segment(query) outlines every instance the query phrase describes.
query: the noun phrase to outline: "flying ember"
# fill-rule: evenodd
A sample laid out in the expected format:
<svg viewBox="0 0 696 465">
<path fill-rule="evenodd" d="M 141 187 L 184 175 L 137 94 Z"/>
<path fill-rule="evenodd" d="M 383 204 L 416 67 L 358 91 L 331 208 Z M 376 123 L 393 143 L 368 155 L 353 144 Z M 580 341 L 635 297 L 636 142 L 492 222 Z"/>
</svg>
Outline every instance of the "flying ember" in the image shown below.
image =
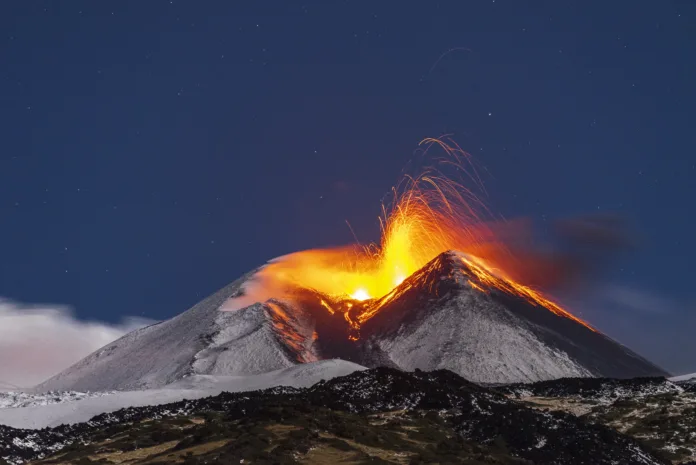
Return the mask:
<svg viewBox="0 0 696 465">
<path fill-rule="evenodd" d="M 379 244 L 308 250 L 294 253 L 275 259 L 256 273 L 255 282 L 261 286 L 265 298 L 289 296 L 297 289 L 313 290 L 338 301 L 366 301 L 383 298 L 414 273 L 443 252 L 451 250 L 462 252 L 461 258 L 473 275 L 470 280 L 471 287 L 482 292 L 492 289 L 514 294 L 557 314 L 573 319 L 588 327 L 586 323 L 570 314 L 529 286 L 519 282 L 520 262 L 496 233 L 491 216 L 480 198 L 462 183 L 444 175 L 440 169 L 432 167 L 415 176 L 406 176 L 402 182 L 393 189 L 393 201 L 389 209 L 383 205 L 380 221 L 382 236 Z M 432 148 L 442 149 L 446 155 L 437 161 L 437 166 L 452 169 L 483 191 L 482 183 L 466 152 L 451 140 L 427 138 L 420 143 L 426 153 Z M 348 320 L 355 327 L 379 311 L 372 307 L 369 312 L 357 316 L 357 321 Z M 334 311 L 322 301 L 329 311 Z"/>
</svg>

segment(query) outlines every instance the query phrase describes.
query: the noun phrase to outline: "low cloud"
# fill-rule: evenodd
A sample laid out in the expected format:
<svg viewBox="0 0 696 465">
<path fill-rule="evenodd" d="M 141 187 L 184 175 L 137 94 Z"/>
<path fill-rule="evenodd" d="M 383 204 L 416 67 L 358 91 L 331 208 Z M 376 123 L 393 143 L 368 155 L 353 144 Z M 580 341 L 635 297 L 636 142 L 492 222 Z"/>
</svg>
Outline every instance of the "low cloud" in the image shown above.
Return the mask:
<svg viewBox="0 0 696 465">
<path fill-rule="evenodd" d="M 664 297 L 651 292 L 640 290 L 625 286 L 614 285 L 606 288 L 603 296 L 609 303 L 614 304 L 624 310 L 633 311 L 648 314 L 659 315 L 668 314 L 674 311 L 677 306 L 675 303 Z"/>
<path fill-rule="evenodd" d="M 0 385 L 11 386 L 30 387 L 43 381 L 65 369 L 96 350 L 135 329 L 154 322 L 140 318 L 127 318 L 118 324 L 78 320 L 68 307 L 49 305 L 27 305 L 0 299 Z"/>
</svg>

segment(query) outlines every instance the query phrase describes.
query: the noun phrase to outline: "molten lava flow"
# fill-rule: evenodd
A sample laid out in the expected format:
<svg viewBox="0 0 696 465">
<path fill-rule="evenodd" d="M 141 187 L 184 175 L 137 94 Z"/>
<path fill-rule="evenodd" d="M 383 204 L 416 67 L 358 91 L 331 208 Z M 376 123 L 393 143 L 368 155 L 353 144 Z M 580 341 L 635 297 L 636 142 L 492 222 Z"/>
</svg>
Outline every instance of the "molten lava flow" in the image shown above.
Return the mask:
<svg viewBox="0 0 696 465">
<path fill-rule="evenodd" d="M 272 261 L 257 273 L 256 278 L 268 297 L 280 297 L 291 294 L 295 289 L 311 289 L 338 301 L 365 301 L 386 297 L 408 277 L 441 253 L 450 250 L 463 252 L 462 258 L 477 282 L 471 281 L 473 288 L 486 293 L 485 287 L 493 288 L 522 297 L 531 303 L 545 307 L 554 313 L 570 318 L 590 328 L 588 324 L 570 314 L 532 288 L 519 282 L 520 262 L 495 234 L 490 222 L 483 221 L 480 212 L 487 213 L 484 205 L 473 192 L 432 167 L 417 177 L 406 177 L 402 183 L 393 189 L 394 200 L 390 209 L 383 207 L 383 215 L 381 219 L 382 239 L 380 244 L 304 251 L 291 254 Z M 422 142 L 426 152 L 433 146 L 442 148 L 447 155 L 440 163 L 463 173 L 476 184 L 482 185 L 465 152 L 452 142 L 439 139 L 427 139 Z M 346 312 L 344 316 L 351 327 L 356 329 L 379 310 L 373 307 L 362 315 L 357 315 L 357 320 Z M 326 302 L 321 301 L 330 313 L 335 312 Z"/>
<path fill-rule="evenodd" d="M 358 301 L 362 301 L 370 299 L 370 296 L 366 290 L 362 288 L 358 288 L 354 293 L 350 295 L 351 298 Z"/>
</svg>

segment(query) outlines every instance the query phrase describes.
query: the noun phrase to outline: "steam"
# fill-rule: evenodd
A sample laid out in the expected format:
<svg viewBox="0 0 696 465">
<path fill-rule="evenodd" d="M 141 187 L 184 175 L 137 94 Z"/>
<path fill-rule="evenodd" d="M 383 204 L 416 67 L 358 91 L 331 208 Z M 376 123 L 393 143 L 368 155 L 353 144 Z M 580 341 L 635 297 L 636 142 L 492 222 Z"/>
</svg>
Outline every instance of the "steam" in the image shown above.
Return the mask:
<svg viewBox="0 0 696 465">
<path fill-rule="evenodd" d="M 583 285 L 592 284 L 603 269 L 609 267 L 621 254 L 630 250 L 637 245 L 627 220 L 616 214 L 603 214 L 571 217 L 557 220 L 551 223 L 545 236 L 541 236 L 530 220 L 518 220 L 492 226 L 495 235 L 509 253 L 505 270 L 512 278 L 534 288 L 547 292 L 555 293 L 568 291 Z"/>
<path fill-rule="evenodd" d="M 127 318 L 115 325 L 99 322 L 81 321 L 74 316 L 68 307 L 49 305 L 27 305 L 0 299 L 0 384 L 30 387 L 43 381 L 65 369 L 96 350 L 135 329 L 151 324 L 152 321 L 139 318 Z"/>
<path fill-rule="evenodd" d="M 279 286 L 275 285 L 273 281 L 264 278 L 263 275 L 256 274 L 247 279 L 242 285 L 238 294 L 231 297 L 221 306 L 220 311 L 234 311 L 239 310 L 260 302 L 264 302 L 272 298 L 283 298 L 288 293 L 285 289 Z"/>
</svg>

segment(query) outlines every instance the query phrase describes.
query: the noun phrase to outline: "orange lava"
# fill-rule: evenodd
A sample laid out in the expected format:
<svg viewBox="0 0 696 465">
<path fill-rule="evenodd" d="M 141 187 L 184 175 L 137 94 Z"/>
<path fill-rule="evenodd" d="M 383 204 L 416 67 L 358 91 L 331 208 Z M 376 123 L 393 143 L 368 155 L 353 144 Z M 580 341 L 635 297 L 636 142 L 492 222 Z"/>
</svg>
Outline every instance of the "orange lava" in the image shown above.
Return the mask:
<svg viewBox="0 0 696 465">
<path fill-rule="evenodd" d="M 485 293 L 487 288 L 494 288 L 523 298 L 535 305 L 542 306 L 554 313 L 571 319 L 591 329 L 587 323 L 572 315 L 545 297 L 538 291 L 513 279 L 506 269 L 515 270 L 515 278 L 519 273 L 520 263 L 490 227 L 490 214 L 474 192 L 435 168 L 429 168 L 416 178 L 408 176 L 393 190 L 394 200 L 390 209 L 383 206 L 383 214 L 380 220 L 382 235 L 380 244 L 300 251 L 274 260 L 257 273 L 256 280 L 261 283 L 268 297 L 277 297 L 298 288 L 312 289 L 338 300 L 351 299 L 355 301 L 382 300 L 406 279 L 438 255 L 449 250 L 460 251 L 462 259 L 473 275 L 469 280 L 472 288 Z M 482 184 L 467 154 L 450 140 L 426 139 L 420 143 L 427 153 L 431 148 L 441 148 L 446 155 L 437 164 L 457 171 L 470 182 L 482 189 Z M 371 311 L 352 320 L 348 313 L 343 314 L 351 326 L 357 328 L 379 310 L 371 306 Z M 330 313 L 335 311 L 323 300 L 322 304 Z"/>
</svg>

